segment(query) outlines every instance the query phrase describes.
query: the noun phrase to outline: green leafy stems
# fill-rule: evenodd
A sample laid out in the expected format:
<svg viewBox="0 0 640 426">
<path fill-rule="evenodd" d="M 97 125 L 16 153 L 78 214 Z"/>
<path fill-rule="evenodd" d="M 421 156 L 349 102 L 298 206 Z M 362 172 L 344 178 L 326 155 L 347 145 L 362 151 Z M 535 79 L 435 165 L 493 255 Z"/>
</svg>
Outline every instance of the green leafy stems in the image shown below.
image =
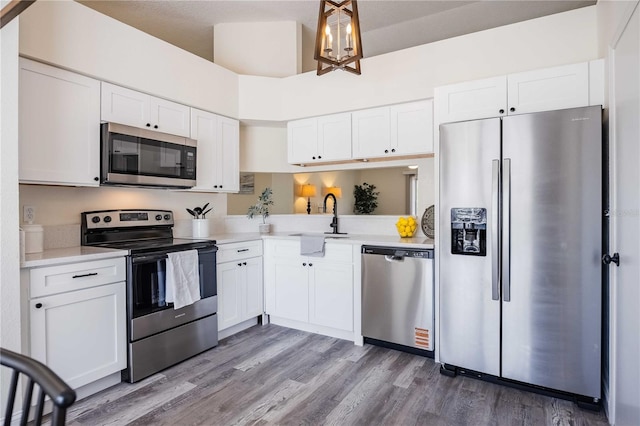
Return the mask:
<svg viewBox="0 0 640 426">
<path fill-rule="evenodd" d="M 255 215 L 261 215 L 263 219 L 263 223 L 266 223 L 266 219 L 269 215 L 269 206 L 273 205 L 272 194 L 272 189 L 268 187 L 263 190 L 262 194 L 258 198 L 258 202 L 254 205 L 250 206 L 247 213 L 247 217 L 252 220 Z"/>
</svg>

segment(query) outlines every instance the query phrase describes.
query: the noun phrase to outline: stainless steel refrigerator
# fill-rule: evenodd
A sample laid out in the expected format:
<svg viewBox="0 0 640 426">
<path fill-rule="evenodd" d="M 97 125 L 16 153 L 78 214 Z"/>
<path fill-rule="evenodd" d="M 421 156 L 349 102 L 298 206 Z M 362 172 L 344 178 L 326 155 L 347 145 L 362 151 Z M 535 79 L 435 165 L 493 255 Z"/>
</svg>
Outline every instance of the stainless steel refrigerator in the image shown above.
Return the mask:
<svg viewBox="0 0 640 426">
<path fill-rule="evenodd" d="M 440 126 L 439 279 L 440 327 L 440 360 L 446 369 L 463 369 L 576 395 L 579 399 L 596 402 L 601 398 L 601 348 L 602 126 L 601 107 L 597 106 L 446 124 Z"/>
</svg>

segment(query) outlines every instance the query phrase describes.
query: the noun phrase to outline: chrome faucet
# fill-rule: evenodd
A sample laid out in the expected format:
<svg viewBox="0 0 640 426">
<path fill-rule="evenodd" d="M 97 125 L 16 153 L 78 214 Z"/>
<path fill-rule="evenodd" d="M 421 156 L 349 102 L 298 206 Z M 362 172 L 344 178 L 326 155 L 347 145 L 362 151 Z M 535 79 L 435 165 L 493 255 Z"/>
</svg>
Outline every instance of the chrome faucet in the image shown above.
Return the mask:
<svg viewBox="0 0 640 426">
<path fill-rule="evenodd" d="M 330 227 L 332 228 L 332 232 L 326 232 L 324 233 L 341 234 L 345 234 L 339 232 L 338 229 L 337 205 L 337 199 L 333 193 L 328 193 L 324 199 L 323 206 L 323 210 L 326 214 L 327 208 L 327 200 L 329 197 L 333 198 L 333 218 Z"/>
</svg>

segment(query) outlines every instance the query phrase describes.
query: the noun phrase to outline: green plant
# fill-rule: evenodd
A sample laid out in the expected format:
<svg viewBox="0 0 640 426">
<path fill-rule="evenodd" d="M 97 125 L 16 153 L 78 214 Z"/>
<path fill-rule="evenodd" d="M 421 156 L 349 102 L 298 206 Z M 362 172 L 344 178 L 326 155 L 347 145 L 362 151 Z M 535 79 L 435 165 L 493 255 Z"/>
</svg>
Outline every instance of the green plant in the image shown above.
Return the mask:
<svg viewBox="0 0 640 426">
<path fill-rule="evenodd" d="M 371 214 L 377 208 L 378 204 L 377 198 L 380 192 L 375 192 L 376 186 L 368 184 L 366 182 L 361 185 L 354 185 L 354 199 L 355 197 L 354 210 L 354 214 Z"/>
<path fill-rule="evenodd" d="M 203 207 L 196 207 L 193 209 L 186 208 L 188 209 L 186 209 L 189 214 L 193 216 L 194 219 L 200 219 L 200 218 L 204 219 L 206 218 L 206 214 L 213 210 L 213 207 L 207 210 L 206 210 L 210 203 L 206 203 Z"/>
<path fill-rule="evenodd" d="M 272 196 L 272 188 L 267 187 L 258 198 L 258 202 L 254 205 L 250 206 L 247 213 L 247 218 L 251 219 L 256 215 L 261 215 L 263 219 L 263 223 L 266 223 L 266 219 L 269 215 L 269 206 L 274 204 L 271 198 Z"/>
</svg>

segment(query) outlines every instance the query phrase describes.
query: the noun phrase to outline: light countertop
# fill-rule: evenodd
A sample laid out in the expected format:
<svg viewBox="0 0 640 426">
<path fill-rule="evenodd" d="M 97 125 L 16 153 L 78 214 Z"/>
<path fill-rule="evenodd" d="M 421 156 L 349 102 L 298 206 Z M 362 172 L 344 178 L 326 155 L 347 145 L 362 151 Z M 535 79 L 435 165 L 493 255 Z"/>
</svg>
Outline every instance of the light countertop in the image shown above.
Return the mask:
<svg viewBox="0 0 640 426">
<path fill-rule="evenodd" d="M 125 250 L 111 249 L 98 247 L 80 246 L 67 248 L 49 249 L 39 253 L 25 254 L 25 261 L 20 263 L 21 268 L 27 268 L 56 265 L 60 264 L 112 258 L 124 256 L 129 253 Z"/>
<path fill-rule="evenodd" d="M 327 243 L 366 245 L 396 246 L 412 248 L 434 249 L 434 240 L 421 235 L 411 238 L 402 238 L 390 235 L 369 235 L 349 234 L 336 238 L 329 234 L 312 233 L 292 231 L 268 234 L 250 233 L 230 233 L 209 235 L 209 239 L 214 240 L 219 244 L 224 244 L 267 239 L 285 239 L 298 240 L 301 234 L 310 235 L 325 235 Z M 25 261 L 20 264 L 21 268 L 29 268 L 56 265 L 60 264 L 94 260 L 124 256 L 129 253 L 124 250 L 85 246 L 77 246 L 68 248 L 49 249 L 39 253 L 25 254 Z"/>
</svg>

